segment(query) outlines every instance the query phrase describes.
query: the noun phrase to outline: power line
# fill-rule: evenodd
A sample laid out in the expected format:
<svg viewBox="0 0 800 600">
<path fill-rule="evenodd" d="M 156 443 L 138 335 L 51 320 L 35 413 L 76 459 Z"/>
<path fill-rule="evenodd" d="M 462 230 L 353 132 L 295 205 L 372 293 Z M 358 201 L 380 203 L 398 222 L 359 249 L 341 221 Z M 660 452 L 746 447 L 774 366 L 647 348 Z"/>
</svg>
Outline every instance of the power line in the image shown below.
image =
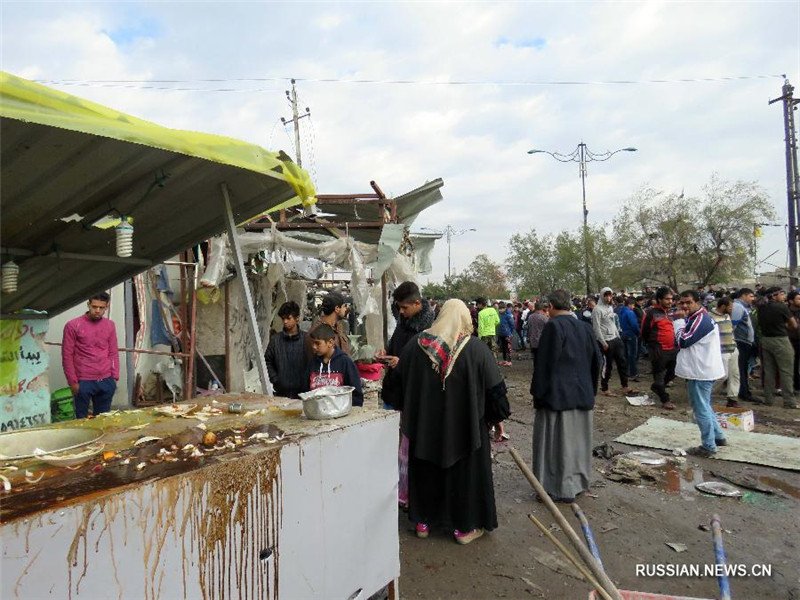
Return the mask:
<svg viewBox="0 0 800 600">
<path fill-rule="evenodd" d="M 531 80 L 509 81 L 485 80 L 454 80 L 376 79 L 309 78 L 289 77 L 216 79 L 156 80 L 74 80 L 34 79 L 38 83 L 69 86 L 150 89 L 169 91 L 234 92 L 256 92 L 273 91 L 278 88 L 181 88 L 140 84 L 239 83 L 250 83 L 284 81 L 294 80 L 298 82 L 321 83 L 434 86 L 497 86 L 518 87 L 553 86 L 627 85 L 731 82 L 779 78 L 785 78 L 785 74 L 757 74 L 751 75 L 664 79 L 574 80 Z"/>
</svg>

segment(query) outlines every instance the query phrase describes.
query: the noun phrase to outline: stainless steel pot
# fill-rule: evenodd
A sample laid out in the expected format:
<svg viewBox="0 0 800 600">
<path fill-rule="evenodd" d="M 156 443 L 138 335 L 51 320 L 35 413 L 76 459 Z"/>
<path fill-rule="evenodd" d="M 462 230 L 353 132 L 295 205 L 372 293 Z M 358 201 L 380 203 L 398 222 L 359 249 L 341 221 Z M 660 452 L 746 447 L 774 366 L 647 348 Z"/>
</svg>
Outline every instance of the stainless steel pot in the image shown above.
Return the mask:
<svg viewBox="0 0 800 600">
<path fill-rule="evenodd" d="M 326 386 L 298 395 L 303 401 L 303 411 L 307 418 L 317 420 L 332 419 L 348 415 L 352 408 L 352 394 L 355 388 L 351 386 Z"/>
</svg>

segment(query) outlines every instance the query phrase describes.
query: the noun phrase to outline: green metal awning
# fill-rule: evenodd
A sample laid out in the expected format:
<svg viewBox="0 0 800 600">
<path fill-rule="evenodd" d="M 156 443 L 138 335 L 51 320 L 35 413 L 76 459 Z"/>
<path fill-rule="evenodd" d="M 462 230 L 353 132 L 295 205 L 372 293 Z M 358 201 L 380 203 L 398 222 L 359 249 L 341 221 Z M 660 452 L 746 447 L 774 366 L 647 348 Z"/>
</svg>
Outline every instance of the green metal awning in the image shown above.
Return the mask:
<svg viewBox="0 0 800 600">
<path fill-rule="evenodd" d="M 18 291 L 2 295 L 0 308 L 5 315 L 24 308 L 57 314 L 84 300 L 89 294 L 109 288 L 139 272 L 225 230 L 222 183 L 229 189 L 234 219 L 239 223 L 274 207 L 314 203 L 315 192 L 308 175 L 281 152 L 275 153 L 242 141 L 221 136 L 169 129 L 0 71 L 0 240 L 3 263 L 12 258 L 20 267 Z M 110 213 L 132 217 L 135 230 L 133 257 L 126 259 L 116 257 L 114 232 L 91 226 L 95 221 Z"/>
</svg>

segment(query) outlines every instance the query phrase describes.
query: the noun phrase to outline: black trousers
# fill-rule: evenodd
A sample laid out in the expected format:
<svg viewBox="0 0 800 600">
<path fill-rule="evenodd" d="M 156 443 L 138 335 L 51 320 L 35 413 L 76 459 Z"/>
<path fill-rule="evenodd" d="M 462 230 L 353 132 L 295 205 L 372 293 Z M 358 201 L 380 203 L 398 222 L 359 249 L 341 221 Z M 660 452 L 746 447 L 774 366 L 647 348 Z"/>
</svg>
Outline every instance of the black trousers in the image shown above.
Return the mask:
<svg viewBox="0 0 800 600">
<path fill-rule="evenodd" d="M 664 350 L 655 346 L 649 346 L 648 352 L 651 362 L 653 381 L 651 389 L 659 398 L 662 403 L 666 403 L 670 401 L 670 397 L 665 386 L 675 378 L 675 371 L 678 349 Z"/>
<path fill-rule="evenodd" d="M 744 342 L 736 341 L 736 345 L 739 352 L 738 363 L 740 378 L 740 384 L 738 397 L 744 399 L 752 399 L 752 393 L 749 387 L 749 362 L 753 352 L 753 345 Z"/>
<path fill-rule="evenodd" d="M 604 354 L 604 367 L 601 382 L 601 391 L 607 391 L 609 382 L 611 376 L 613 364 L 616 363 L 617 369 L 623 389 L 628 387 L 628 367 L 624 342 L 618 337 L 606 342 L 608 347 Z"/>
</svg>

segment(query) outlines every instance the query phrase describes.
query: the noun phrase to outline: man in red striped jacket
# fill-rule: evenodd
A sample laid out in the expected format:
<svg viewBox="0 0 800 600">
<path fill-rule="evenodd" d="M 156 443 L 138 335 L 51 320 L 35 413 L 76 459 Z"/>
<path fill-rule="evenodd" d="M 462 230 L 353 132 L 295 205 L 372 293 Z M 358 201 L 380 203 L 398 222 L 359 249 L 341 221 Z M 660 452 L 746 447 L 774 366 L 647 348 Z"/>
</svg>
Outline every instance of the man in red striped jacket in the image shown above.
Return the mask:
<svg viewBox="0 0 800 600">
<path fill-rule="evenodd" d="M 669 287 L 663 286 L 656 291 L 656 304 L 645 311 L 645 315 L 642 322 L 641 335 L 644 342 L 647 346 L 652 369 L 653 381 L 651 389 L 661 400 L 663 409 L 674 410 L 676 406 L 671 401 L 665 386 L 675 378 L 675 370 L 678 348 L 675 342 L 675 335 L 672 322 L 668 314 L 673 302 L 673 292 Z"/>
</svg>

